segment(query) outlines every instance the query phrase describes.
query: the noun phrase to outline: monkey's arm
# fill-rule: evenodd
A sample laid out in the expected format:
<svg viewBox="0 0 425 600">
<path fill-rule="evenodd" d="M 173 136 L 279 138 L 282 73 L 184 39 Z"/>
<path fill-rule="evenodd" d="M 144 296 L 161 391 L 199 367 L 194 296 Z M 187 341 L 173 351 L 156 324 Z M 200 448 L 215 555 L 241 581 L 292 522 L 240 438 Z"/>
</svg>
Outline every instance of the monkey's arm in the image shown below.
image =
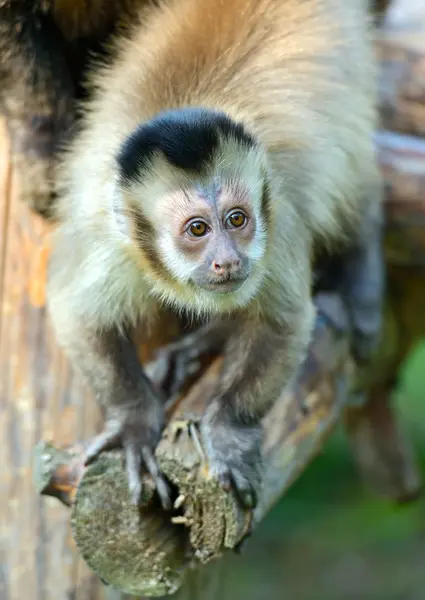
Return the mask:
<svg viewBox="0 0 425 600">
<path fill-rule="evenodd" d="M 261 430 L 260 421 L 278 396 L 292 381 L 308 345 L 314 317 L 314 307 L 308 299 L 285 325 L 264 319 L 247 320 L 239 319 L 227 324 L 228 338 L 225 348 L 222 374 L 216 396 L 202 422 L 201 428 L 211 471 L 227 489 L 234 488 L 243 504 L 248 507 L 255 505 L 261 464 Z"/>
<path fill-rule="evenodd" d="M 154 480 L 164 508 L 170 507 L 167 486 L 159 472 L 154 456 L 154 452 L 163 428 L 164 408 L 162 398 L 154 391 L 139 362 L 134 344 L 126 334 L 111 328 L 94 329 L 70 316 L 71 312 L 63 303 L 63 298 L 60 304 L 53 298 L 50 302 L 50 309 L 59 341 L 74 364 L 80 371 L 106 414 L 106 424 L 103 432 L 93 439 L 86 451 L 86 463 L 91 462 L 101 451 L 120 446 L 124 448 L 131 497 L 134 502 L 139 501 L 141 490 L 141 470 L 149 471 Z"/>
<path fill-rule="evenodd" d="M 43 12 L 33 0 L 7 0 L 0 5 L 0 111 L 5 116 L 11 139 L 12 149 L 12 160 L 19 177 L 20 195 L 31 207 L 44 216 L 49 216 L 54 189 L 54 176 L 55 154 L 73 122 L 74 87 L 64 54 L 63 41 L 50 15 Z"/>
</svg>

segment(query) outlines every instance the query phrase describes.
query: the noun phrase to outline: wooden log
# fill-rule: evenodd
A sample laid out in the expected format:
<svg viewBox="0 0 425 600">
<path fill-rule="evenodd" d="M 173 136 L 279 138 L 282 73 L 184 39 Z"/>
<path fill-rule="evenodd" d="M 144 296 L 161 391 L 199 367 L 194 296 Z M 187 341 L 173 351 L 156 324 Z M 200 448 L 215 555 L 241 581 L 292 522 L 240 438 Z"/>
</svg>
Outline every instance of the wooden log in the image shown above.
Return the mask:
<svg viewBox="0 0 425 600">
<path fill-rule="evenodd" d="M 0 516 L 1 526 L 0 559 L 4 575 L 0 585 L 1 599 L 17 600 L 29 594 L 33 600 L 103 600 L 103 588 L 75 551 L 75 545 L 70 532 L 67 511 L 56 501 L 40 502 L 33 486 L 31 458 L 34 444 L 41 438 L 53 439 L 62 444 L 78 442 L 95 433 L 100 422 L 96 404 L 84 401 L 84 392 L 55 344 L 45 317 L 45 271 L 48 252 L 48 228 L 42 220 L 30 214 L 26 207 L 17 201 L 17 183 L 9 161 L 9 145 L 3 122 L 0 122 L 0 405 L 0 431 L 2 466 L 0 477 Z"/>
</svg>

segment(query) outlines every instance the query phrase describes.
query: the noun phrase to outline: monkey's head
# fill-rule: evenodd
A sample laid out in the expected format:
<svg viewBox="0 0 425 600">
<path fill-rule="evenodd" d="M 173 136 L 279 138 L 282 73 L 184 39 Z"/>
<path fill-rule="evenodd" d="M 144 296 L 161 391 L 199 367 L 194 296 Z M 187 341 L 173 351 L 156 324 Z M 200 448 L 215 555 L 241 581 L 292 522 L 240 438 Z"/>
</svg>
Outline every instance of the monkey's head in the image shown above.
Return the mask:
<svg viewBox="0 0 425 600">
<path fill-rule="evenodd" d="M 138 127 L 125 141 L 118 156 L 119 175 L 118 184 L 118 201 L 122 200 L 123 212 L 128 215 L 128 232 L 137 249 L 144 272 L 151 276 L 153 291 L 172 301 L 203 311 L 220 311 L 246 305 L 256 294 L 264 275 L 264 259 L 267 243 L 268 200 L 265 155 L 263 148 L 243 127 L 222 113 L 205 109 L 193 108 L 165 112 Z"/>
</svg>

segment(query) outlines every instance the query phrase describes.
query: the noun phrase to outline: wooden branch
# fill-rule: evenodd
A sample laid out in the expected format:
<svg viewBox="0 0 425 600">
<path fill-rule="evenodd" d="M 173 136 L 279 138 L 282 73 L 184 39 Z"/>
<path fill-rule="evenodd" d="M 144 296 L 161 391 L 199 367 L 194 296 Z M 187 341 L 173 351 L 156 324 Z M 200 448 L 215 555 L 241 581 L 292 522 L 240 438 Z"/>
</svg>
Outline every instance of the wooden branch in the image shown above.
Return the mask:
<svg viewBox="0 0 425 600">
<path fill-rule="evenodd" d="M 380 89 L 381 127 L 391 130 L 409 134 L 424 135 L 425 131 L 425 67 L 424 46 L 420 48 L 413 47 L 409 44 L 401 45 L 398 39 L 395 43 L 392 39 L 381 40 L 378 50 L 383 67 L 379 76 Z"/>
<path fill-rule="evenodd" d="M 153 495 L 151 485 L 145 490 L 144 501 L 146 505 L 141 511 L 128 503 L 126 476 L 121 455 L 117 452 L 106 454 L 88 468 L 82 467 L 81 448 L 74 448 L 64 451 L 44 443 L 38 447 L 35 472 L 38 491 L 58 497 L 67 505 L 72 505 L 72 527 L 77 546 L 90 567 L 103 579 L 127 593 L 149 595 L 162 595 L 173 592 L 181 585 L 185 572 L 189 567 L 219 557 L 224 550 L 234 548 L 245 534 L 251 517 L 241 509 L 234 497 L 225 493 L 208 473 L 208 466 L 203 459 L 202 446 L 196 444 L 191 419 L 202 414 L 216 380 L 220 359 L 216 359 L 206 372 L 191 388 L 172 416 L 157 451 L 160 468 L 175 487 L 176 507 L 172 515 L 164 513 Z M 280 399 L 265 419 L 264 460 L 263 486 L 258 506 L 253 515 L 254 525 L 260 521 L 318 450 L 338 418 L 341 408 L 340 386 L 345 388 L 351 368 L 346 349 L 346 340 L 322 323 L 317 326 L 309 355 L 296 388 L 289 396 Z"/>
<path fill-rule="evenodd" d="M 265 435 L 263 449 L 264 464 L 263 483 L 258 505 L 252 516 L 244 511 L 233 496 L 226 494 L 209 474 L 202 450 L 202 442 L 193 423 L 203 413 L 216 384 L 221 358 L 217 358 L 190 388 L 173 411 L 157 451 L 158 464 L 175 489 L 175 507 L 171 514 L 164 513 L 156 499 L 151 481 L 146 480 L 142 510 L 128 503 L 127 480 L 120 451 L 106 454 L 88 468 L 83 467 L 81 446 L 63 450 L 42 442 L 37 449 L 35 474 L 38 491 L 58 498 L 72 509 L 72 528 L 77 547 L 89 566 L 105 581 L 127 593 L 148 596 L 160 596 L 175 592 L 181 585 L 188 570 L 217 558 L 226 550 L 237 547 L 251 523 L 255 527 L 318 451 L 343 411 L 360 472 L 381 482 L 379 490 L 397 500 L 414 499 L 420 491 L 420 480 L 408 445 L 395 425 L 395 416 L 382 394 L 379 403 L 387 418 L 383 420 L 367 399 L 363 406 L 344 406 L 348 389 L 355 386 L 353 366 L 347 353 L 347 340 L 325 320 L 319 318 L 306 362 L 293 392 L 281 397 L 264 420 Z M 337 297 L 329 297 L 319 305 L 332 318 L 339 307 Z M 375 364 L 362 377 L 371 380 Z M 378 353 L 376 361 L 382 361 L 382 353 Z"/>
</svg>

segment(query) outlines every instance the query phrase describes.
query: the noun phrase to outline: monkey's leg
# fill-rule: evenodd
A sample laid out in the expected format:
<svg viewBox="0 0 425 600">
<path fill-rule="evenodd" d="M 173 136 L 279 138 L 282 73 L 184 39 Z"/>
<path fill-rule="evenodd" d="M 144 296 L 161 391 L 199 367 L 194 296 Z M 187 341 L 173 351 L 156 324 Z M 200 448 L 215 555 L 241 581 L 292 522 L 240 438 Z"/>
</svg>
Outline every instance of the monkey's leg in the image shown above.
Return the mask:
<svg viewBox="0 0 425 600">
<path fill-rule="evenodd" d="M 344 302 L 346 306 L 352 334 L 352 350 L 354 358 L 360 362 L 367 361 L 376 348 L 380 338 L 382 323 L 382 314 L 385 274 L 382 244 L 383 217 L 382 212 L 382 189 L 379 181 L 370 185 L 366 191 L 366 201 L 360 238 L 343 257 L 341 290 Z"/>
<path fill-rule="evenodd" d="M 12 163 L 17 173 L 21 198 L 33 209 L 44 216 L 49 216 L 54 195 L 54 169 L 57 150 L 66 138 L 73 120 L 74 87 L 64 54 L 63 40 L 51 17 L 37 9 L 33 0 L 14 0 L 1 3 L 0 12 L 0 111 L 5 116 L 11 139 L 12 149 Z"/>
</svg>

